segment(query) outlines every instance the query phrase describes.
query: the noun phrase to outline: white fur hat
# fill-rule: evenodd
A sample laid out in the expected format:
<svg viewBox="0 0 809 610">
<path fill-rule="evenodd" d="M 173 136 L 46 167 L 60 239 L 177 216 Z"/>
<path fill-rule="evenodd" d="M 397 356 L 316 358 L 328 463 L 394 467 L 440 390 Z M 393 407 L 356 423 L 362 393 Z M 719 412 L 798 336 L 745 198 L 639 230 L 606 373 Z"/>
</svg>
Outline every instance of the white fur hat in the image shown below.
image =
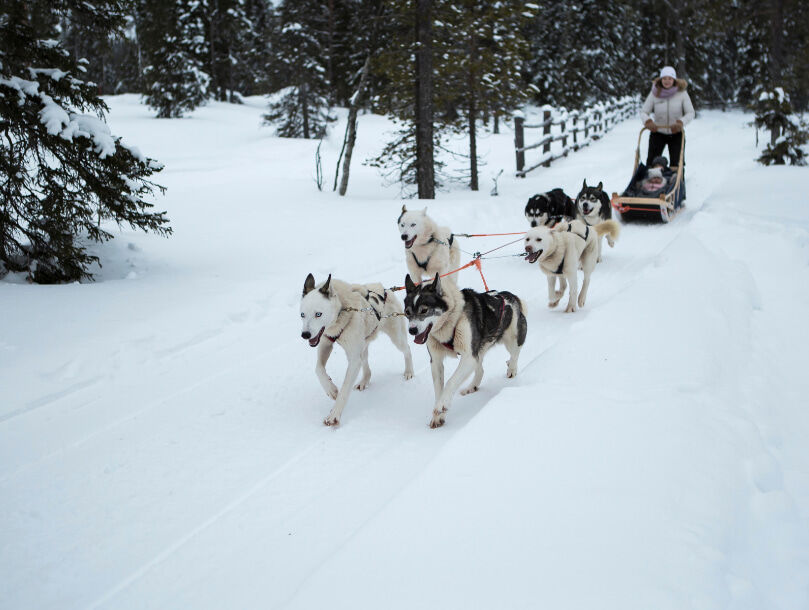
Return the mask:
<svg viewBox="0 0 809 610">
<path fill-rule="evenodd" d="M 667 76 L 676 79 L 676 72 L 674 68 L 670 66 L 664 66 L 660 72 L 660 78 L 667 77 Z"/>
</svg>

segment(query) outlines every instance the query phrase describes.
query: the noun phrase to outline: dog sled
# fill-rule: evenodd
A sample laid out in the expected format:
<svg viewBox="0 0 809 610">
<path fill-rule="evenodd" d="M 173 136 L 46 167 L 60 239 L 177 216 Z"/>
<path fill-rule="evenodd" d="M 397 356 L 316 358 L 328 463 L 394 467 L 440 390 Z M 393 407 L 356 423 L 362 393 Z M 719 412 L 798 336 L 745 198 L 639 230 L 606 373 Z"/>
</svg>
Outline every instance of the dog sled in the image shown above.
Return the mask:
<svg viewBox="0 0 809 610">
<path fill-rule="evenodd" d="M 647 174 L 648 168 L 640 160 L 640 151 L 641 137 L 646 128 L 645 126 L 640 129 L 635 155 L 634 167 L 632 177 L 627 187 L 620 196 L 615 191 L 612 195 L 611 204 L 623 222 L 635 220 L 669 222 L 682 210 L 685 197 L 685 189 L 683 165 L 685 143 L 684 129 L 682 133 L 682 142 L 680 150 L 680 156 L 676 169 L 671 167 L 672 172 L 667 181 L 667 185 L 661 192 L 648 195 L 644 193 L 639 193 L 638 184 Z"/>
</svg>

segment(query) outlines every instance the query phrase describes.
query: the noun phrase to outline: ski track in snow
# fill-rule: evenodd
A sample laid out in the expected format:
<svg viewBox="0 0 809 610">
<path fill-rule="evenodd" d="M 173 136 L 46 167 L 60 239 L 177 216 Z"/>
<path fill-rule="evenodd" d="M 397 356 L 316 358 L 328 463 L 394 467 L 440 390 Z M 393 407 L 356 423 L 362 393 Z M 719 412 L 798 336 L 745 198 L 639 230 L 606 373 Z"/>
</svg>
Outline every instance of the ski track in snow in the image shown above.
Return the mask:
<svg viewBox="0 0 809 610">
<path fill-rule="evenodd" d="M 346 252 L 336 257 L 323 247 L 336 228 L 318 227 L 301 247 L 300 259 L 284 260 L 272 283 L 241 281 L 229 295 L 201 287 L 202 299 L 211 297 L 209 312 L 193 297 L 168 304 L 166 322 L 119 329 L 116 346 L 80 346 L 75 356 L 65 349 L 53 380 L 32 376 L 43 388 L 21 406 L 0 413 L 0 508 L 15 535 L 2 537 L 0 596 L 12 600 L 12 607 L 97 608 L 143 608 L 149 599 L 171 607 L 220 607 L 225 599 L 236 607 L 283 608 L 419 475 L 428 470 L 435 457 L 505 388 L 525 388 L 520 378 L 505 380 L 505 349 L 491 350 L 481 391 L 454 400 L 444 429 L 428 430 L 433 392 L 425 350 L 411 343 L 417 377 L 404 383 L 401 356 L 382 338 L 371 349 L 372 382 L 365 392 L 352 392 L 339 429 L 327 429 L 320 423 L 332 405 L 313 376 L 315 353 L 298 338 L 297 301 L 306 265 L 319 280 L 332 270 L 340 279 L 400 284 L 405 272 L 392 202 L 362 225 L 349 225 L 340 238 Z M 671 225 L 625 225 L 614 249 L 604 244 L 604 260 L 595 271 L 586 307 L 574 315 L 547 310 L 545 276 L 519 258 L 484 261 L 483 270 L 490 287 L 514 290 L 528 305 L 529 336 L 520 358 L 523 372 L 564 341 L 574 329 L 657 267 L 659 259 L 738 169 L 734 163 L 707 169 L 693 160 L 727 155 L 727 141 L 718 136 L 729 124 L 702 119 L 688 132 L 687 208 Z M 583 177 L 620 191 L 630 173 L 636 122 L 628 122 L 581 152 L 523 180 L 501 180 L 501 196 L 489 207 L 454 190 L 446 200 L 429 203 L 430 213 L 459 232 L 522 230 L 525 196 L 563 184 L 570 193 Z M 246 155 L 229 161 L 225 174 L 203 153 L 167 167 L 170 218 L 172 196 L 190 201 L 195 195 L 195 179 L 239 182 L 236 166 L 259 175 L 262 162 Z M 767 448 L 772 440 L 751 421 L 751 434 L 759 438 L 763 451 L 749 459 L 751 476 L 763 494 L 783 487 L 779 461 Z M 276 235 L 306 226 L 310 218 L 282 210 Z M 207 582 L 225 579 L 234 597 L 206 597 Z M 345 356 L 336 348 L 328 369 L 338 386 L 345 369 Z M 462 241 L 462 249 L 479 252 L 501 244 L 502 238 Z M 479 275 L 471 268 L 460 283 L 481 289 Z M 215 549 L 218 555 L 213 565 L 188 570 Z M 333 204 L 308 195 L 315 210 Z M 358 169 L 351 179 L 366 185 L 370 179 Z M 355 260 L 363 249 L 374 254 L 370 262 Z M 122 105 L 122 112 L 140 116 L 141 110 Z M 267 582 L 268 574 L 283 574 L 283 581 Z M 353 214 L 370 204 L 358 198 Z M 217 202 L 201 202 L 205 214 Z M 297 183 L 291 189 L 293 199 L 302 189 Z M 201 311 L 182 311 L 194 303 Z M 131 119 L 134 130 L 144 121 Z"/>
</svg>

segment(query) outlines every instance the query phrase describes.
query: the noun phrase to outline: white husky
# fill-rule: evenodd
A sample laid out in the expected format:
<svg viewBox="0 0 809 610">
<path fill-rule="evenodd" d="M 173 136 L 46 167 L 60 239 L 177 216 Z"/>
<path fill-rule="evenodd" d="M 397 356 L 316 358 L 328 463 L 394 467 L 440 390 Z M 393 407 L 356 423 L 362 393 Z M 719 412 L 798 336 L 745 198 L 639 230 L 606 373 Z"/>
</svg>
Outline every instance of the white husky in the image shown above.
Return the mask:
<svg viewBox="0 0 809 610">
<path fill-rule="evenodd" d="M 605 221 L 591 227 L 579 220 L 560 222 L 553 230 L 544 226 L 532 228 L 526 233 L 525 242 L 526 259 L 530 264 L 539 261 L 540 268 L 547 275 L 549 307 L 556 307 L 564 294 L 565 289 L 569 284 L 569 299 L 565 312 L 573 312 L 584 306 L 590 281 L 590 277 L 597 263 L 599 242 L 602 235 L 609 234 L 611 239 L 615 239 L 620 229 L 618 223 L 612 220 Z M 583 272 L 583 282 L 579 293 L 577 271 L 580 266 Z M 554 286 L 558 276 L 560 283 L 559 290 Z"/>
<path fill-rule="evenodd" d="M 310 346 L 318 348 L 318 356 L 315 370 L 318 380 L 329 397 L 337 401 L 323 423 L 328 426 L 338 424 L 352 387 L 363 391 L 370 381 L 371 373 L 368 363 L 368 346 L 380 331 L 388 335 L 395 346 L 403 353 L 405 360 L 404 379 L 413 378 L 413 367 L 411 354 L 407 339 L 402 305 L 392 292 L 387 291 L 378 283 L 359 285 L 332 279 L 330 274 L 327 280 L 317 287 L 313 275 L 309 274 L 305 281 L 301 300 L 302 338 L 308 341 Z M 336 341 L 346 352 L 348 365 L 344 381 L 339 391 L 324 369 Z M 354 385 L 361 367 L 363 372 L 361 380 Z"/>
<path fill-rule="evenodd" d="M 460 251 L 449 228 L 438 226 L 426 213 L 427 207 L 420 210 L 408 211 L 403 204 L 402 212 L 397 221 L 405 249 L 406 264 L 410 275 L 417 283 L 423 278 L 433 278 L 436 273 L 442 275 L 459 267 Z M 455 276 L 448 276 L 449 281 L 456 283 Z"/>
</svg>

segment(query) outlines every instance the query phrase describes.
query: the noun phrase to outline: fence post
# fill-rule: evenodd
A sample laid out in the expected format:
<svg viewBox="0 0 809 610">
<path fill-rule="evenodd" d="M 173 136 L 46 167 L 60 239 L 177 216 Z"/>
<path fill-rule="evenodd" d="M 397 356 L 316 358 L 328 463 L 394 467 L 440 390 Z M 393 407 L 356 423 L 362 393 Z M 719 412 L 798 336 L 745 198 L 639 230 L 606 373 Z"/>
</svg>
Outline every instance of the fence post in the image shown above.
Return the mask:
<svg viewBox="0 0 809 610">
<path fill-rule="evenodd" d="M 589 120 L 590 116 L 589 113 L 585 113 L 584 124 L 584 133 L 585 143 L 586 145 L 589 138 Z"/>
<path fill-rule="evenodd" d="M 525 163 L 525 155 L 523 150 L 524 144 L 524 116 L 514 116 L 515 132 L 515 139 L 516 161 L 517 171 L 518 175 L 524 169 Z M 523 173 L 521 177 L 526 177 Z"/>
<path fill-rule="evenodd" d="M 547 136 L 550 135 L 551 127 L 550 121 L 551 117 L 551 114 L 549 110 L 545 110 L 543 113 L 543 136 Z M 552 143 L 548 142 L 543 146 L 543 153 L 550 153 L 551 144 Z M 550 167 L 550 161 L 543 163 L 544 167 Z"/>
<path fill-rule="evenodd" d="M 573 115 L 572 122 L 573 146 L 574 151 L 578 150 L 577 139 L 577 127 L 578 115 L 577 113 Z"/>
<path fill-rule="evenodd" d="M 567 142 L 567 136 L 565 131 L 566 129 L 566 121 L 562 120 L 560 126 L 562 137 L 563 154 L 565 157 L 568 155 Z"/>
</svg>

